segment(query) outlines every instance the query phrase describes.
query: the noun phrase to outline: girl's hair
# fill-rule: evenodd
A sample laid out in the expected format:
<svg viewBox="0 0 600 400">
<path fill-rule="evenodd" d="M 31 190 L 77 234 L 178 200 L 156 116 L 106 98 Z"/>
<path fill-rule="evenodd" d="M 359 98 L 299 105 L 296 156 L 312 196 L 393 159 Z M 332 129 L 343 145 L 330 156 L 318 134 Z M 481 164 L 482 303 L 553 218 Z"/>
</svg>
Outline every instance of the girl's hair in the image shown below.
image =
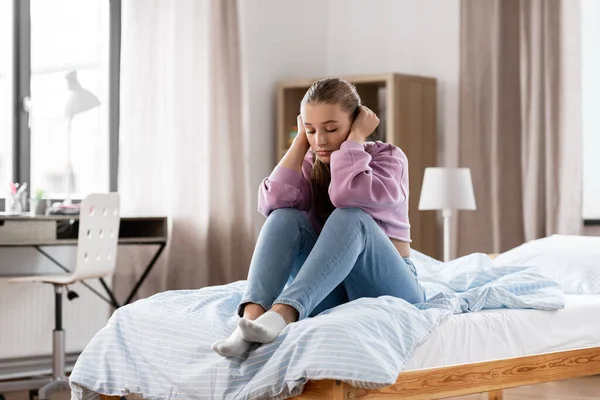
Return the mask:
<svg viewBox="0 0 600 400">
<path fill-rule="evenodd" d="M 351 116 L 352 123 L 358 114 L 361 103 L 360 97 L 354 85 L 344 80 L 337 78 L 327 78 L 316 82 L 309 88 L 301 102 L 301 108 L 304 108 L 306 104 L 337 104 Z M 328 165 L 320 161 L 313 152 L 314 164 L 312 172 L 311 182 L 317 219 L 318 219 L 322 226 L 335 208 L 331 202 L 328 192 L 331 180 L 330 169 Z"/>
</svg>

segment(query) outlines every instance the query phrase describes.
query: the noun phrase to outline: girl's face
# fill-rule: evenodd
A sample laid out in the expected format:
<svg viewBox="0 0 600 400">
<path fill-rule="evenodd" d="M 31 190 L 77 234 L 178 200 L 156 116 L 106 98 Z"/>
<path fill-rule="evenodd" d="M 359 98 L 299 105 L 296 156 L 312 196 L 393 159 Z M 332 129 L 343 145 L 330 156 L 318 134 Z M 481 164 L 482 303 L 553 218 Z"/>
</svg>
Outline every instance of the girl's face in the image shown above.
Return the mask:
<svg viewBox="0 0 600 400">
<path fill-rule="evenodd" d="M 342 143 L 347 140 L 351 126 L 351 117 L 349 113 L 342 110 L 340 106 L 336 104 L 306 104 L 301 111 L 302 118 L 306 131 L 307 138 L 311 148 L 319 159 L 325 164 L 329 164 L 332 152 L 339 149 Z"/>
</svg>

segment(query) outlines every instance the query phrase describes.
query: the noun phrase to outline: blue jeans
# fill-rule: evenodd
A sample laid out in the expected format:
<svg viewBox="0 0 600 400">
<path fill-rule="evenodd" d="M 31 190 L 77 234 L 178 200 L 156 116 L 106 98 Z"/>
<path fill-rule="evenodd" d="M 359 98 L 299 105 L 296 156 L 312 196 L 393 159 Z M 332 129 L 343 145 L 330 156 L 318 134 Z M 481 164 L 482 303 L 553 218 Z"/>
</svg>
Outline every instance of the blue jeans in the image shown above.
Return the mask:
<svg viewBox="0 0 600 400">
<path fill-rule="evenodd" d="M 414 264 L 407 258 L 402 258 L 386 234 L 368 214 L 358 208 L 337 209 L 331 214 L 318 236 L 305 215 L 292 207 L 272 211 L 260 233 L 250 266 L 246 290 L 237 312 L 242 316 L 245 303 L 257 303 L 267 310 L 274 304 L 287 304 L 299 311 L 299 319 L 314 316 L 325 310 L 362 297 L 377 297 L 387 295 L 401 298 L 413 304 L 424 301 L 424 292 L 418 280 Z"/>
</svg>

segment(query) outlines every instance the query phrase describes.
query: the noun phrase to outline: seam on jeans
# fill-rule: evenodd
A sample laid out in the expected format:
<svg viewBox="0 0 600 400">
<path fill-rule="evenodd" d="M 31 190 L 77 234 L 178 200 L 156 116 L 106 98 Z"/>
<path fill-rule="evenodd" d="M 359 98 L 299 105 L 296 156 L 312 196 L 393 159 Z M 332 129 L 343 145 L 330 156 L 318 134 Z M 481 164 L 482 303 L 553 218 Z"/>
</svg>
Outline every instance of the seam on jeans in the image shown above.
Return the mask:
<svg viewBox="0 0 600 400">
<path fill-rule="evenodd" d="M 287 257 L 284 265 L 288 265 L 293 262 L 295 263 L 298 260 L 292 260 L 292 257 L 293 253 L 291 248 L 288 248 Z M 301 242 L 302 236 L 300 231 L 302 227 L 299 227 L 297 231 L 296 237 L 294 238 L 294 242 L 300 241 L 299 245 L 300 249 L 299 248 L 300 252 L 302 248 L 302 240 Z M 282 280 L 283 279 L 285 278 L 285 270 L 282 268 L 280 276 Z M 270 300 L 272 305 L 276 298 L 282 293 L 278 293 L 271 299 Z M 287 279 L 289 279 L 291 275 L 288 275 Z M 290 268 L 290 269 L 294 267 L 293 264 Z M 296 255 L 296 259 L 297 257 L 299 255 Z M 285 284 L 284 282 L 284 286 L 285 288 Z"/>
<path fill-rule="evenodd" d="M 309 234 L 314 241 L 316 242 L 318 239 L 319 235 L 316 234 L 316 233 L 312 227 L 309 230 L 307 227 L 303 226 L 302 225 L 299 229 Z M 303 244 L 302 248 L 304 248 L 305 242 L 303 238 L 302 243 Z"/>
<path fill-rule="evenodd" d="M 417 276 L 417 272 L 416 267 L 413 262 L 409 259 L 402 257 L 402 258 L 404 262 L 407 266 L 413 273 L 415 276 L 415 277 Z"/>
<path fill-rule="evenodd" d="M 318 277 L 319 278 L 317 283 L 316 286 L 317 291 L 320 291 L 324 281 L 323 277 L 324 277 L 322 272 Z M 343 252 L 346 252 L 350 247 L 348 243 L 354 240 L 354 239 L 359 232 L 357 230 L 356 232 L 352 238 L 353 239 L 348 241 L 344 244 L 346 245 L 343 250 Z M 341 252 L 339 252 L 332 261 L 332 263 L 336 263 L 338 260 Z M 364 242 L 363 245 L 363 249 L 360 254 L 365 251 Z M 348 272 L 348 276 L 352 270 L 353 269 L 351 269 L 349 273 Z M 346 279 L 347 275 L 342 281 Z M 356 262 L 355 263 L 352 268 L 355 266 Z M 362 220 L 361 223 L 362 225 Z"/>
<path fill-rule="evenodd" d="M 365 222 L 361 220 L 360 222 L 363 235 L 363 249 L 357 258 L 353 267 L 350 271 L 348 275 L 351 273 L 359 259 L 363 256 L 365 251 L 366 251 L 367 245 L 367 229 L 366 224 Z M 382 229 L 378 226 L 377 227 L 378 229 Z M 375 223 L 374 219 L 373 222 Z"/>
<path fill-rule="evenodd" d="M 287 264 L 296 263 L 300 253 L 304 250 L 306 245 L 305 240 L 302 234 L 303 231 L 309 233 L 316 243 L 318 237 L 315 232 L 308 229 L 303 223 L 299 223 L 297 227 L 296 237 L 294 238 L 294 242 L 299 242 L 299 250 L 294 259 L 292 250 L 288 249 L 286 261 Z M 272 305 L 275 300 L 276 300 L 281 293 L 281 291 L 270 300 Z M 284 272 L 286 271 L 282 271 L 281 279 L 285 279 Z M 287 280 L 290 278 L 291 274 L 287 276 Z M 293 268 L 294 264 L 290 267 Z M 300 265 L 300 270 L 302 267 Z M 301 217 L 305 218 L 304 216 Z M 308 222 L 308 220 L 305 221 Z M 284 285 L 285 288 L 285 282 Z"/>
</svg>

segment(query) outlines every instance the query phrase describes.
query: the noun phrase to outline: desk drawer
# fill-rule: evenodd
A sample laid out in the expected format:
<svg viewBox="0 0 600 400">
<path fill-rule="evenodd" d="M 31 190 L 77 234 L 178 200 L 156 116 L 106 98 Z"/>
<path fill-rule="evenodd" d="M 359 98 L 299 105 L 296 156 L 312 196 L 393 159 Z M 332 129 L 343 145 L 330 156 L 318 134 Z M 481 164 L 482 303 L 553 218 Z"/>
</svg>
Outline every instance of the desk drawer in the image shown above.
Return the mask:
<svg viewBox="0 0 600 400">
<path fill-rule="evenodd" d="M 22 220 L 6 220 L 0 221 L 0 243 L 7 244 L 19 244 L 36 243 L 42 241 L 52 241 L 56 240 L 56 222 L 52 220 L 42 220 L 24 219 Z"/>
</svg>

